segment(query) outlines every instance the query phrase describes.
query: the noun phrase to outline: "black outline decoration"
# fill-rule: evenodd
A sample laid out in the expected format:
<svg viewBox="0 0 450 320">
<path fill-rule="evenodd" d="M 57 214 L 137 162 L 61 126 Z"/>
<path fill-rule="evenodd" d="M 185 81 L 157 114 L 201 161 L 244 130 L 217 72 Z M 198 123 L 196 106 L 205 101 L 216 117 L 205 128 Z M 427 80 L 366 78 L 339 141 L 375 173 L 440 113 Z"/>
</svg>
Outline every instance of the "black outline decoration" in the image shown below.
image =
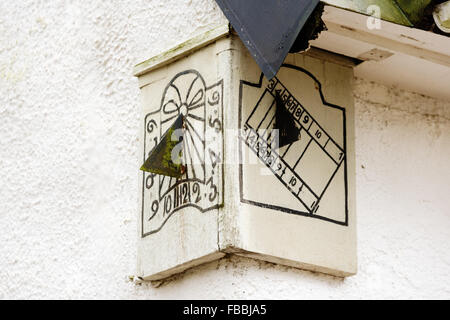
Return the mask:
<svg viewBox="0 0 450 320">
<path fill-rule="evenodd" d="M 342 110 L 343 132 L 343 147 L 342 149 L 324 129 L 314 119 L 303 105 L 302 106 L 276 76 L 269 83 L 268 87 L 262 94 L 258 102 L 250 114 L 245 124 L 249 133 L 244 138 L 242 135 L 242 113 L 243 87 L 244 85 L 257 88 L 262 88 L 263 74 L 260 75 L 259 83 L 253 83 L 243 80 L 240 81 L 239 97 L 239 113 L 238 117 L 240 134 L 239 139 L 239 174 L 240 202 L 252 205 L 284 212 L 318 219 L 344 226 L 348 226 L 348 190 L 347 145 L 346 112 L 345 108 L 327 102 L 324 97 L 321 84 L 313 74 L 303 68 L 293 65 L 283 63 L 282 67 L 296 70 L 304 73 L 315 81 L 317 85 L 321 100 L 324 106 Z M 283 159 L 292 144 L 288 148 L 283 155 L 278 155 L 276 150 L 271 150 L 270 146 L 270 142 L 263 140 L 258 133 L 258 128 L 253 128 L 248 124 L 248 120 L 252 117 L 264 96 L 268 91 L 275 99 L 275 89 L 279 83 L 284 90 L 283 97 L 286 104 L 289 100 L 293 99 L 292 103 L 302 110 L 300 115 L 297 119 L 292 115 L 297 123 L 310 137 L 310 141 L 303 152 L 298 159 L 296 165 L 292 169 Z M 243 158 L 242 153 L 244 144 L 252 150 L 256 155 L 272 172 L 278 179 L 308 210 L 308 212 L 297 211 L 292 209 L 245 199 L 243 192 Z M 294 170 L 297 165 L 313 141 L 334 161 L 337 166 L 320 195 L 316 194 L 312 190 L 301 178 Z M 320 202 L 339 169 L 344 164 L 345 204 L 345 221 L 335 220 L 315 214 L 318 209 Z M 292 187 L 288 186 L 282 178 L 286 170 L 290 170 L 290 173 L 300 181 L 301 185 L 298 192 L 294 192 Z M 304 187 L 308 188 L 317 200 L 310 206 L 304 203 L 299 195 Z M 309 132 L 314 123 L 322 133 L 325 133 L 328 139 L 323 147 L 316 137 Z M 327 152 L 325 148 L 331 141 L 334 145 L 342 151 L 341 158 L 337 160 Z M 277 161 L 281 161 L 284 166 L 284 170 L 281 175 L 277 175 L 273 167 Z M 301 120 L 305 113 L 312 121 L 307 121 L 308 128 L 302 125 Z M 252 133 L 257 140 L 252 144 L 247 141 Z M 266 154 L 261 154 L 261 149 L 260 140 L 262 143 L 262 149 Z M 291 111 L 295 112 L 295 106 Z M 266 129 L 262 137 L 267 133 Z M 254 147 L 258 142 L 258 147 Z M 276 156 L 272 158 L 272 153 Z M 271 139 L 269 135 L 267 140 Z M 267 161 L 271 156 L 271 160 Z M 274 106 L 272 105 L 269 110 Z"/>
<path fill-rule="evenodd" d="M 193 207 L 203 213 L 223 206 L 223 192 L 224 188 L 223 169 L 223 79 L 211 86 L 207 87 L 203 77 L 198 71 L 191 69 L 176 74 L 168 84 L 163 92 L 159 109 L 146 115 L 144 119 L 144 161 L 148 153 L 158 142 L 165 130 L 165 126 L 170 126 L 175 118 L 184 111 L 186 122 L 183 154 L 187 168 L 186 173 L 180 178 L 166 177 L 166 176 L 143 172 L 141 222 L 141 237 L 144 238 L 161 230 L 173 214 L 184 208 Z M 219 150 L 212 149 L 216 144 L 205 144 L 206 127 L 215 132 L 213 139 L 220 139 Z M 158 223 L 148 231 L 145 230 L 144 224 L 154 220 L 159 215 L 163 216 Z M 147 199 L 146 193 L 153 188 L 157 188 L 157 198 Z M 194 163 L 193 156 L 201 162 L 201 170 L 197 173 Z M 207 158 L 213 152 L 215 161 L 207 164 Z M 149 219 L 145 220 L 145 210 L 150 210 Z M 157 129 L 160 136 L 154 137 Z M 188 80 L 192 80 L 186 87 L 185 85 Z M 199 126 L 203 126 L 203 130 L 198 130 Z M 184 88 L 178 88 L 180 83 Z M 202 111 L 202 116 L 197 115 Z M 152 146 L 147 146 L 149 141 Z M 159 121 L 154 119 L 159 117 Z"/>
</svg>

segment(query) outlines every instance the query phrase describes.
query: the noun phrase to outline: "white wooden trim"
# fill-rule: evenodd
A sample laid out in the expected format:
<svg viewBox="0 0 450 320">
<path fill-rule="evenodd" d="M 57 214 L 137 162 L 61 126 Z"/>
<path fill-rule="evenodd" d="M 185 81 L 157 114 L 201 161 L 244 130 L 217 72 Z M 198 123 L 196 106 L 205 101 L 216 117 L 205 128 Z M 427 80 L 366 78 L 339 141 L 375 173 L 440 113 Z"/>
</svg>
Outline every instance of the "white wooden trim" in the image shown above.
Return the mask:
<svg viewBox="0 0 450 320">
<path fill-rule="evenodd" d="M 134 76 L 140 76 L 150 71 L 168 64 L 185 56 L 192 52 L 213 42 L 220 38 L 224 37 L 230 33 L 230 26 L 226 24 L 206 32 L 180 44 L 169 50 L 153 57 L 135 66 L 134 71 Z"/>
</svg>

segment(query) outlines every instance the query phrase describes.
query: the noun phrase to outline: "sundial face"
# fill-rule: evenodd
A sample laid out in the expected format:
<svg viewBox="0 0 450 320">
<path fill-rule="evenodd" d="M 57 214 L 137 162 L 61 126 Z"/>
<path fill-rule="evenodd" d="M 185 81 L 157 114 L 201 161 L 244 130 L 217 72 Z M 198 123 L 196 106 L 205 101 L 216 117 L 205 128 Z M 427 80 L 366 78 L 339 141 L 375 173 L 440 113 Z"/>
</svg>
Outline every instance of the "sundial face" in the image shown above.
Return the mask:
<svg viewBox="0 0 450 320">
<path fill-rule="evenodd" d="M 285 65 L 277 76 L 270 81 L 261 76 L 260 83 L 241 81 L 240 124 L 240 151 L 241 155 L 240 176 L 241 202 L 280 212 L 320 219 L 326 222 L 348 226 L 348 200 L 345 108 L 326 102 L 321 83 L 308 71 L 299 67 Z M 277 103 L 275 98 L 279 93 L 299 133 L 298 140 L 278 148 L 277 135 L 275 124 Z"/>
<path fill-rule="evenodd" d="M 181 160 L 186 169 L 184 174 L 178 178 L 146 172 L 143 173 L 142 228 L 142 238 L 160 231 L 172 216 L 184 208 L 193 208 L 200 213 L 219 208 L 223 203 L 223 176 L 222 172 L 223 144 L 222 114 L 223 106 L 223 82 L 219 81 L 209 87 L 200 73 L 195 70 L 187 70 L 177 74 L 169 81 L 161 95 L 160 109 L 145 116 L 144 157 L 157 145 L 164 134 L 173 124 L 180 115 L 184 115 L 184 129 L 176 135 L 184 134 L 179 146 L 181 151 Z"/>
</svg>

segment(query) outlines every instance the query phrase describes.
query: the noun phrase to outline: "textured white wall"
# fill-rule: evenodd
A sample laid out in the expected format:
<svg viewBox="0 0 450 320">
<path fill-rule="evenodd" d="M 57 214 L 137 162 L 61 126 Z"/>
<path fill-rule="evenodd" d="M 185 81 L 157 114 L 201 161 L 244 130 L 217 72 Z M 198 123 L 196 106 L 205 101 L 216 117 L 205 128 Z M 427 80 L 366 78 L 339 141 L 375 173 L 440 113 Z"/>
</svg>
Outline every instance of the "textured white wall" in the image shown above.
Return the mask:
<svg viewBox="0 0 450 320">
<path fill-rule="evenodd" d="M 359 274 L 345 280 L 241 258 L 224 259 L 186 272 L 157 289 L 148 284 L 137 285 L 127 279 L 135 272 L 138 159 L 139 92 L 136 79 L 131 76 L 133 65 L 199 32 L 226 21 L 213 0 L 179 1 L 145 0 L 54 0 L 44 1 L 21 0 L 0 2 L 0 298 L 308 298 L 450 298 L 450 168 L 450 103 L 357 79 L 354 93 L 356 105 L 357 197 Z"/>
</svg>

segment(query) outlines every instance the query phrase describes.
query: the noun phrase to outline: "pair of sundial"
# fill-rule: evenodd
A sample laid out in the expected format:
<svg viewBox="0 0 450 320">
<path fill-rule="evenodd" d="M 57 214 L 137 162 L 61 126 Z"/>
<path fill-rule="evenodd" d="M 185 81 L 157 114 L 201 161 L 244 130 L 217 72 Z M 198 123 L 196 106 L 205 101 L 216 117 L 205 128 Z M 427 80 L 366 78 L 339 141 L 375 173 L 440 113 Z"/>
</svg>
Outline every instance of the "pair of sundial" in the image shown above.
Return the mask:
<svg viewBox="0 0 450 320">
<path fill-rule="evenodd" d="M 298 39 L 307 41 L 312 38 L 304 35 L 307 30 L 317 30 L 322 8 L 318 0 L 216 0 L 236 32 L 227 25 L 192 40 L 196 45 L 195 50 L 181 46 L 169 60 L 162 54 L 163 68 L 142 64 L 147 69 L 139 71 L 141 89 L 144 93 L 142 189 L 140 193 L 141 205 L 139 215 L 139 274 L 146 280 L 158 280 L 200 264 L 218 259 L 229 253 L 242 255 L 287 265 L 343 276 L 354 274 L 356 270 L 356 257 L 354 211 L 354 175 L 348 174 L 354 172 L 354 112 L 351 91 L 352 70 L 350 66 L 338 64 L 325 53 L 318 57 L 307 55 L 286 56 L 289 51 L 299 52 Z"/>
</svg>

